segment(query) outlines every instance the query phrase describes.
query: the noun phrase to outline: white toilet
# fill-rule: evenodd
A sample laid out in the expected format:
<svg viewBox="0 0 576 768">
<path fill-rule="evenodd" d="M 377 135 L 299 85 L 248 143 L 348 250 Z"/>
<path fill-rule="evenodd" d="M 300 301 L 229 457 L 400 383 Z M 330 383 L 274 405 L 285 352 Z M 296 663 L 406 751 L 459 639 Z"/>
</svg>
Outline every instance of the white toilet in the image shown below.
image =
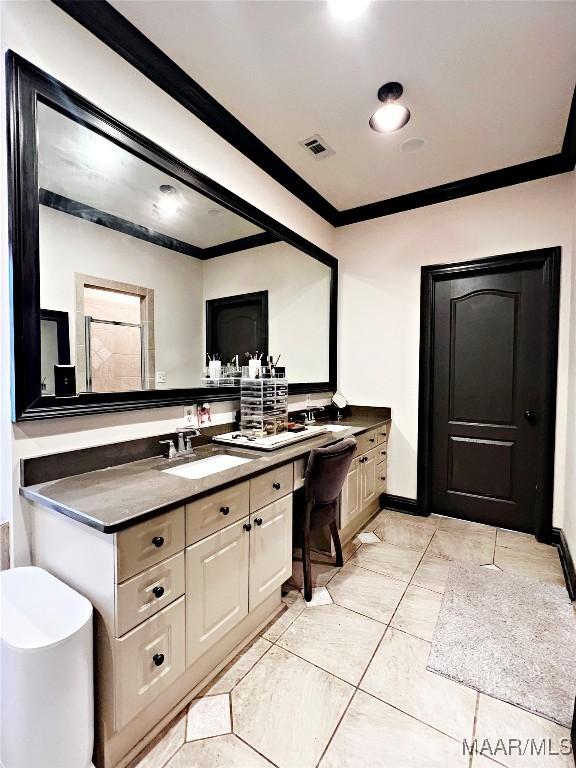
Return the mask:
<svg viewBox="0 0 576 768">
<path fill-rule="evenodd" d="M 0 763 L 3 768 L 90 768 L 93 748 L 93 657 L 92 606 L 88 600 L 43 569 L 35 567 L 22 567 L 0 572 L 0 734 Z"/>
</svg>

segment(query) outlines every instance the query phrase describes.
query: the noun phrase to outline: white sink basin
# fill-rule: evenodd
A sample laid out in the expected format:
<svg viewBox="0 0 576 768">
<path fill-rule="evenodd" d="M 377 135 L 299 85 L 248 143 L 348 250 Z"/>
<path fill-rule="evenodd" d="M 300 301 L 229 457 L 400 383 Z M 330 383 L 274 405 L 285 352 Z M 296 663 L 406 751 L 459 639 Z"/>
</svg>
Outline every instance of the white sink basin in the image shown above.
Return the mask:
<svg viewBox="0 0 576 768">
<path fill-rule="evenodd" d="M 328 430 L 332 432 L 337 432 L 349 429 L 353 427 L 353 425 L 330 424 L 329 424 L 325 425 L 327 429 Z"/>
<path fill-rule="evenodd" d="M 162 471 L 166 473 L 190 479 L 199 479 L 243 464 L 253 459 L 228 455 L 216 455 L 190 462 L 191 463 L 168 469 Z"/>
</svg>

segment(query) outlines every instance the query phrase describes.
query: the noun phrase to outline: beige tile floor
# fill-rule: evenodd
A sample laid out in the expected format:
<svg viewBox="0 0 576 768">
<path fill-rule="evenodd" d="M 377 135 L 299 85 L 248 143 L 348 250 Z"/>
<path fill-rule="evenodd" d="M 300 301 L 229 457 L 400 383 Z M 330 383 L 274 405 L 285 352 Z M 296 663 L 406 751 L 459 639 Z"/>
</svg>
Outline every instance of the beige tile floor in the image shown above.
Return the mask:
<svg viewBox="0 0 576 768">
<path fill-rule="evenodd" d="M 373 544 L 356 539 L 344 548 L 346 564 L 340 570 L 320 556 L 313 558 L 314 603 L 307 605 L 301 596 L 302 564 L 296 561 L 282 613 L 249 644 L 129 768 L 423 768 L 538 768 L 574 768 L 573 756 L 565 754 L 569 730 L 427 671 L 426 664 L 451 560 L 460 560 L 554 583 L 565 584 L 556 548 L 537 543 L 533 537 L 441 517 L 417 518 L 384 509 L 362 531 L 378 536 Z M 499 739 L 548 740 L 559 754 L 546 756 L 497 753 L 474 755 L 464 754 L 462 741 L 476 738 L 480 749 L 485 738 L 495 750 Z"/>
</svg>

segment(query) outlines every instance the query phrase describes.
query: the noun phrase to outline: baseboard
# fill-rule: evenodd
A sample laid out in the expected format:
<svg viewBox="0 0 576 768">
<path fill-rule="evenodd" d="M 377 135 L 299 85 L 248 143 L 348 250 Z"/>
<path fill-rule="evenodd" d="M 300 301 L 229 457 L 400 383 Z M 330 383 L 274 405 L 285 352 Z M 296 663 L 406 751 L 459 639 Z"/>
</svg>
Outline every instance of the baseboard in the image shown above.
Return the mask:
<svg viewBox="0 0 576 768">
<path fill-rule="evenodd" d="M 420 515 L 418 508 L 418 502 L 414 499 L 385 493 L 380 495 L 380 503 L 381 507 L 404 512 L 414 515 Z"/>
<path fill-rule="evenodd" d="M 552 528 L 552 541 L 558 548 L 560 559 L 564 573 L 567 589 L 571 600 L 576 600 L 576 570 L 563 529 L 557 528 Z"/>
</svg>

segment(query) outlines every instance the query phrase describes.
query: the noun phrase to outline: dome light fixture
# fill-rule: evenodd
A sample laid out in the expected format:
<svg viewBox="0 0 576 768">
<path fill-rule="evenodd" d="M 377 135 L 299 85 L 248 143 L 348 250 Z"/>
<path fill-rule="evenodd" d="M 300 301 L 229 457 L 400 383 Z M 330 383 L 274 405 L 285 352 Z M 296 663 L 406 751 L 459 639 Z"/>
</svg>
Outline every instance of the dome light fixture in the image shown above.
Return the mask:
<svg viewBox="0 0 576 768">
<path fill-rule="evenodd" d="M 403 92 L 403 88 L 401 84 L 397 82 L 389 82 L 381 86 L 378 92 L 378 98 L 384 104 L 371 117 L 369 121 L 370 126 L 375 132 L 386 133 L 393 132 L 400 129 L 406 125 L 410 119 L 410 110 L 397 102 Z"/>
<path fill-rule="evenodd" d="M 359 17 L 368 7 L 370 0 L 328 0 L 328 7 L 334 17 L 343 21 L 350 21 Z"/>
<path fill-rule="evenodd" d="M 181 206 L 181 200 L 180 195 L 177 189 L 171 185 L 167 184 L 162 184 L 159 188 L 160 192 L 162 193 L 155 205 L 156 210 L 161 214 L 169 217 L 178 213 Z"/>
</svg>

